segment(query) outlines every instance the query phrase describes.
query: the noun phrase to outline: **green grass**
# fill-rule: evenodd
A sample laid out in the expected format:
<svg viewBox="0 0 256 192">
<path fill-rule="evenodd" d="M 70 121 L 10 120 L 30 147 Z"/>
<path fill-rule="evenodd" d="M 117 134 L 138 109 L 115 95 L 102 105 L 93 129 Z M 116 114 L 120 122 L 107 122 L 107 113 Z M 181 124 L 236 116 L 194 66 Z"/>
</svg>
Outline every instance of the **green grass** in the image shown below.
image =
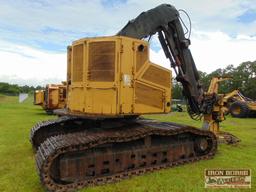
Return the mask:
<svg viewBox="0 0 256 192">
<path fill-rule="evenodd" d="M 256 187 L 255 183 L 256 179 L 256 119 L 235 119 L 228 116 L 226 121 L 221 124 L 224 131 L 228 131 L 239 137 L 243 141 L 237 146 L 220 145 L 217 153 L 214 159 L 203 161 L 167 169 L 141 176 L 134 177 L 117 183 L 83 189 L 82 192 L 95 192 L 108 191 L 125 192 L 154 191 L 158 192 L 167 191 L 173 191 L 177 192 L 192 191 L 196 192 L 201 191 L 256 191 Z M 30 129 L 36 122 L 56 117 L 46 115 L 40 107 L 32 105 L 32 99 L 31 97 L 23 103 L 19 105 L 17 97 L 7 97 L 0 94 L 0 191 L 12 192 L 16 191 L 20 192 L 38 192 L 45 191 L 41 185 L 35 167 L 34 155 L 29 140 Z M 204 168 L 248 168 L 252 169 L 252 190 L 229 189 L 223 190 L 208 190 L 204 189 Z M 171 121 L 200 127 L 201 123 L 190 119 L 186 113 L 174 113 L 166 115 L 154 115 L 146 117 L 162 120 L 160 121 Z"/>
</svg>

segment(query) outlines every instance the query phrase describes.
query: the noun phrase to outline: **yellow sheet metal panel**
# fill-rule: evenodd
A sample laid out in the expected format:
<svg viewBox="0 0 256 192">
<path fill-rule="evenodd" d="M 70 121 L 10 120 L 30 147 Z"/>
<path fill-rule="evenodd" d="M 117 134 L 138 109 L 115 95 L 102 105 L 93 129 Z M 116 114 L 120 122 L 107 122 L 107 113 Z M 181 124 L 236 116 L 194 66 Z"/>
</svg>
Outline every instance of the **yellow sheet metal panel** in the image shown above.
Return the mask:
<svg viewBox="0 0 256 192">
<path fill-rule="evenodd" d="M 60 109 L 65 107 L 66 106 L 67 88 L 66 82 L 63 82 L 63 84 L 48 84 L 45 91 L 43 108 L 52 110 L 56 109 Z"/>
<path fill-rule="evenodd" d="M 121 39 L 121 47 L 120 54 L 119 65 L 117 65 L 119 68 L 119 78 L 120 82 L 119 89 L 120 87 L 119 96 L 120 104 L 119 108 L 120 114 L 133 114 L 133 104 L 134 106 L 133 99 L 134 91 L 133 87 L 134 71 L 135 64 L 134 45 L 135 42 L 127 40 L 128 39 Z"/>
<path fill-rule="evenodd" d="M 87 96 L 86 94 L 87 102 L 86 110 L 85 112 L 93 114 L 106 114 L 113 115 L 117 114 L 117 109 L 116 111 L 117 105 L 116 106 L 117 101 L 116 90 L 112 89 L 92 89 L 94 88 L 87 90 Z"/>
<path fill-rule="evenodd" d="M 167 88 L 170 87 L 170 75 L 169 71 L 163 70 L 160 68 L 156 66 L 152 65 L 150 65 L 145 72 L 142 77 L 142 79 L 146 80 L 155 84 L 163 86 Z"/>
<path fill-rule="evenodd" d="M 149 61 L 149 47 L 147 42 L 131 38 L 116 36 L 110 37 L 86 38 L 73 42 L 72 47 L 71 70 L 71 87 L 69 90 L 68 109 L 72 112 L 78 112 L 86 114 L 111 115 L 110 116 L 152 113 L 164 113 L 170 111 L 171 79 L 171 71 L 154 64 Z M 79 55 L 75 50 L 79 48 Z"/>
<path fill-rule="evenodd" d="M 141 84 L 143 83 L 136 82 L 135 85 L 135 104 L 142 104 L 153 107 L 159 108 L 160 110 L 163 109 L 163 102 L 164 98 L 163 91 L 159 89 L 157 89 L 149 85 Z"/>
<path fill-rule="evenodd" d="M 69 85 L 68 97 L 67 101 L 67 106 L 73 111 L 80 112 L 84 112 L 85 110 L 85 99 L 84 88 L 80 86 L 81 87 L 71 85 L 70 87 Z"/>
<path fill-rule="evenodd" d="M 59 98 L 58 89 L 49 89 L 49 108 L 56 108 L 58 106 Z"/>
<path fill-rule="evenodd" d="M 34 105 L 43 105 L 44 99 L 44 90 L 36 90 L 34 93 Z"/>
<path fill-rule="evenodd" d="M 145 63 L 149 58 L 148 59 L 149 52 L 148 47 L 145 41 L 144 43 L 141 42 L 135 42 L 135 48 L 136 64 L 136 72 L 138 72 Z"/>
</svg>

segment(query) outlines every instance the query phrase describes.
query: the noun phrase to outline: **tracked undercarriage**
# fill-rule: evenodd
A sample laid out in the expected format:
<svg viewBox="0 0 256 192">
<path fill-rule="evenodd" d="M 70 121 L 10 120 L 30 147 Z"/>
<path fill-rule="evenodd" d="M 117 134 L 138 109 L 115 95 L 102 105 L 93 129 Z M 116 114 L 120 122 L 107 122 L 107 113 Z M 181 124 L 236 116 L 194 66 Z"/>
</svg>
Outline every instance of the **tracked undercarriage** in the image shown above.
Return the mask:
<svg viewBox="0 0 256 192">
<path fill-rule="evenodd" d="M 63 117 L 59 119 L 37 124 L 31 131 L 31 140 L 35 148 L 38 148 L 36 158 L 37 168 L 42 182 L 49 191 L 70 191 L 88 186 L 97 185 L 118 181 L 134 175 L 139 175 L 156 170 L 182 164 L 210 158 L 214 156 L 217 148 L 217 141 L 215 135 L 208 131 L 201 130 L 191 127 L 170 123 L 141 119 L 134 120 L 116 119 L 102 121 L 83 119 L 68 117 Z"/>
</svg>

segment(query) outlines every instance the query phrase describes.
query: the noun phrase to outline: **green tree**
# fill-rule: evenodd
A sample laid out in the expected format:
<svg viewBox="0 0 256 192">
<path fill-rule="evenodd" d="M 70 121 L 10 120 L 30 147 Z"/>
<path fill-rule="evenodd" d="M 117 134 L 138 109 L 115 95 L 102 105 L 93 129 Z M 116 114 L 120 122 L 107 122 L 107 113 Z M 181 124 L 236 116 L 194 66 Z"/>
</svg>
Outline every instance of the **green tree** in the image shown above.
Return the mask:
<svg viewBox="0 0 256 192">
<path fill-rule="evenodd" d="M 32 86 L 24 85 L 26 86 L 19 86 L 15 84 L 11 84 L 3 82 L 0 82 L 0 93 L 4 94 L 13 95 L 17 95 L 22 92 L 23 93 L 32 93 L 34 90 L 39 89 L 43 89 L 43 87 L 39 86 L 36 87 L 36 88 Z"/>
<path fill-rule="evenodd" d="M 200 77 L 200 81 L 205 91 L 208 89 L 210 82 L 213 77 L 223 76 L 224 77 L 229 77 L 232 79 L 225 81 L 221 82 L 219 88 L 219 93 L 228 93 L 236 89 L 238 89 L 247 97 L 254 99 L 256 99 L 256 61 L 252 62 L 246 62 L 242 63 L 237 67 L 232 66 L 234 65 L 228 65 L 226 68 L 222 69 L 218 69 L 209 74 L 207 74 L 203 72 L 199 72 Z"/>
<path fill-rule="evenodd" d="M 180 83 L 179 83 L 175 80 L 173 80 L 172 83 L 172 98 L 175 99 L 181 99 L 183 98 L 182 91 L 182 87 Z"/>
</svg>

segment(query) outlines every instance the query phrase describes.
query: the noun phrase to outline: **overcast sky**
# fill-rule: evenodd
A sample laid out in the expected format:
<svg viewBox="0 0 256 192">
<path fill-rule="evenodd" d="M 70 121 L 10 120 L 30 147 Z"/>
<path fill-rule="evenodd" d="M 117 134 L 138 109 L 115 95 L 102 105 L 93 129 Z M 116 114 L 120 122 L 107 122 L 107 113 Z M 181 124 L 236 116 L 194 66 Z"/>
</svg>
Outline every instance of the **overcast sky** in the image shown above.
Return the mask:
<svg viewBox="0 0 256 192">
<path fill-rule="evenodd" d="M 191 49 L 195 62 L 200 71 L 210 72 L 218 68 L 223 68 L 230 64 L 234 64 L 235 66 L 244 61 L 252 61 L 256 60 L 256 0 L 174 0 L 170 1 L 150 0 L 61 0 L 51 1 L 53 0 L 0 0 L 0 81 L 22 84 L 35 85 L 49 83 L 56 83 L 66 79 L 66 46 L 76 39 L 86 37 L 112 35 L 116 34 L 129 20 L 135 17 L 140 13 L 156 6 L 162 3 L 169 3 L 174 5 L 178 9 L 182 9 L 186 10 L 192 20 Z M 151 60 L 168 68 L 169 64 L 164 55 L 156 40 L 151 41 Z M 183 20 L 187 23 L 187 17 L 182 15 Z"/>
</svg>

